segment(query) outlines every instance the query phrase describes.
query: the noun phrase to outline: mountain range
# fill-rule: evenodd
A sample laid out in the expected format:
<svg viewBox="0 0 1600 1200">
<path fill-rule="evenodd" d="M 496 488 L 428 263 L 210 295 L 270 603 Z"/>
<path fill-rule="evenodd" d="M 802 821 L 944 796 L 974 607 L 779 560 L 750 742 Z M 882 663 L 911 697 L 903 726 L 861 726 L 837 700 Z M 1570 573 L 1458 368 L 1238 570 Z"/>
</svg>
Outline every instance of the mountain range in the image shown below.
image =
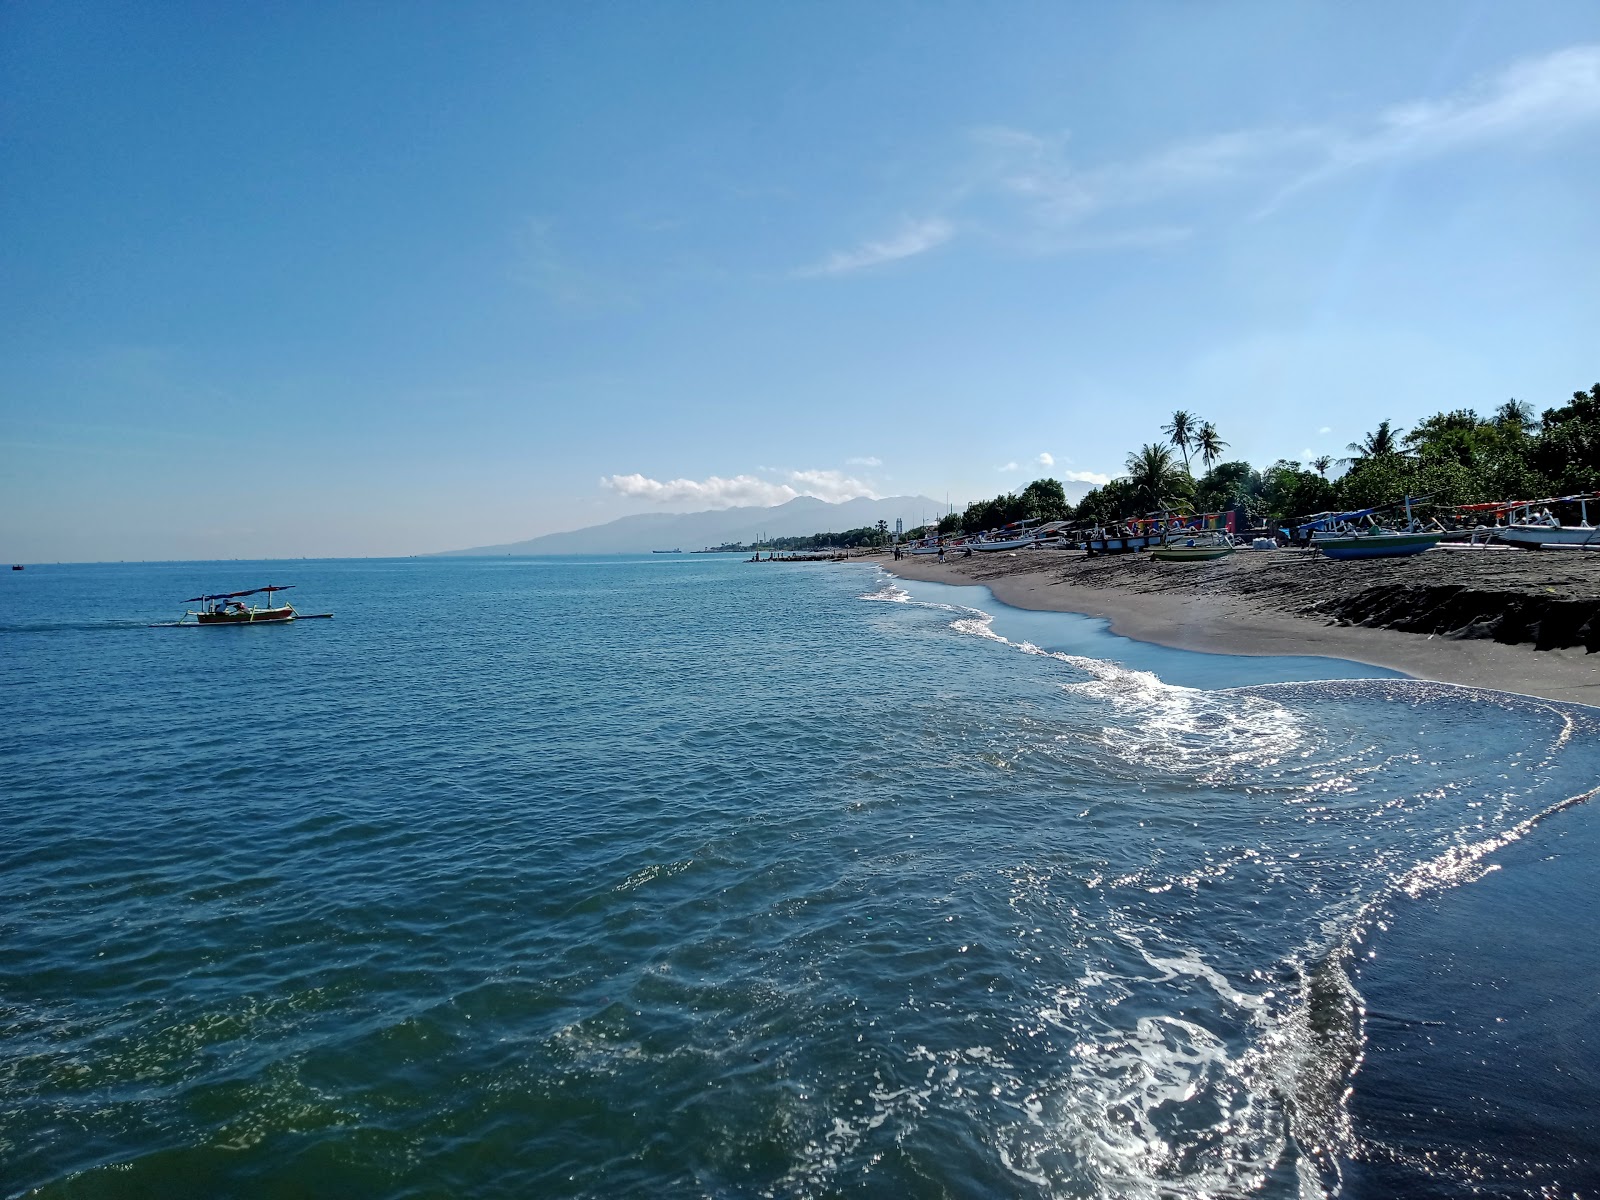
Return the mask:
<svg viewBox="0 0 1600 1200">
<path fill-rule="evenodd" d="M 474 556 L 639 553 L 660 549 L 697 550 L 729 543 L 751 544 L 764 537 L 808 536 L 820 532 L 837 532 L 873 525 L 882 518 L 893 528 L 898 518 L 910 529 L 943 513 L 943 504 L 923 496 L 907 496 L 878 499 L 860 498 L 834 503 L 803 495 L 776 507 L 747 506 L 692 513 L 644 513 L 577 530 L 553 533 L 519 542 L 444 552 L 444 556 Z"/>
</svg>

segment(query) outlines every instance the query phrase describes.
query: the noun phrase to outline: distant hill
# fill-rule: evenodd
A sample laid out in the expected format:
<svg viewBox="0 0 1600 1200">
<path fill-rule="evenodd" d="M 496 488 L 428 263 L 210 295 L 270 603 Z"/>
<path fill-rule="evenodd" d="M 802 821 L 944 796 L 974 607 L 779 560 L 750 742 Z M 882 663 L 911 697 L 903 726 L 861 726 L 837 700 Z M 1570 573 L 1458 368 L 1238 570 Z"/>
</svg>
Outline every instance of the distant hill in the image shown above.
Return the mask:
<svg viewBox="0 0 1600 1200">
<path fill-rule="evenodd" d="M 876 500 L 863 498 L 836 503 L 804 496 L 775 507 L 739 507 L 685 514 L 643 513 L 579 530 L 549 534 L 519 542 L 445 552 L 444 556 L 477 556 L 630 553 L 679 548 L 686 552 L 733 542 L 749 544 L 763 537 L 806 536 L 820 532 L 841 532 L 886 520 L 892 529 L 898 517 L 909 529 L 944 512 L 942 504 L 925 497 L 894 497 Z"/>
</svg>

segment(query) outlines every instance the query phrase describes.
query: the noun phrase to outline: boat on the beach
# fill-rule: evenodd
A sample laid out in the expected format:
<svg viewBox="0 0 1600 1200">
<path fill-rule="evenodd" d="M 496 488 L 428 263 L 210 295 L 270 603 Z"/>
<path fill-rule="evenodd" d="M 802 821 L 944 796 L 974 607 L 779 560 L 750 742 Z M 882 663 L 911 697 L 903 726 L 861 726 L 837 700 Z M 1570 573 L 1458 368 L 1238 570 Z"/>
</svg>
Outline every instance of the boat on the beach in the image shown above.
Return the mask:
<svg viewBox="0 0 1600 1200">
<path fill-rule="evenodd" d="M 1028 526 L 1038 524 L 1038 519 L 1034 518 L 1013 522 L 984 536 L 971 540 L 967 544 L 973 551 L 992 552 L 1018 549 L 1035 544 L 1036 534 L 1028 529 Z"/>
<path fill-rule="evenodd" d="M 1348 559 L 1409 556 L 1429 550 L 1441 540 L 1439 532 L 1406 532 L 1374 528 L 1367 532 L 1357 531 L 1313 535 L 1311 546 L 1330 559 Z"/>
<path fill-rule="evenodd" d="M 1225 533 L 1212 533 L 1166 543 L 1152 548 L 1149 553 L 1153 559 L 1164 561 L 1206 561 L 1215 560 L 1233 554 L 1237 548 L 1231 538 Z"/>
<path fill-rule="evenodd" d="M 1521 503 L 1510 511 L 1508 524 L 1496 530 L 1500 540 L 1514 546 L 1533 549 L 1544 547 L 1600 547 L 1600 530 L 1590 525 L 1587 513 L 1587 501 L 1597 497 L 1582 495 Z M 1578 525 L 1563 525 L 1549 510 L 1549 504 L 1576 502 L 1580 508 L 1580 519 Z M 1535 513 L 1536 505 L 1542 510 Z"/>
<path fill-rule="evenodd" d="M 1405 497 L 1406 522 L 1402 528 L 1389 528 L 1379 524 L 1374 516 L 1380 509 L 1372 508 L 1342 513 L 1323 513 L 1300 526 L 1310 534 L 1310 547 L 1333 559 L 1354 559 L 1409 556 L 1427 551 L 1439 542 L 1446 532 L 1436 521 L 1434 529 L 1426 529 L 1411 515 L 1412 497 Z"/>
<path fill-rule="evenodd" d="M 200 609 L 186 611 L 183 618 L 170 625 L 187 625 L 192 616 L 194 625 L 207 626 L 223 625 L 284 624 L 299 619 L 325 619 L 333 617 L 333 613 L 301 614 L 290 604 L 273 605 L 273 594 L 292 589 L 296 585 L 267 585 L 233 593 L 206 594 L 188 599 L 185 603 L 199 603 Z M 266 604 L 243 604 L 245 598 L 265 593 Z"/>
</svg>

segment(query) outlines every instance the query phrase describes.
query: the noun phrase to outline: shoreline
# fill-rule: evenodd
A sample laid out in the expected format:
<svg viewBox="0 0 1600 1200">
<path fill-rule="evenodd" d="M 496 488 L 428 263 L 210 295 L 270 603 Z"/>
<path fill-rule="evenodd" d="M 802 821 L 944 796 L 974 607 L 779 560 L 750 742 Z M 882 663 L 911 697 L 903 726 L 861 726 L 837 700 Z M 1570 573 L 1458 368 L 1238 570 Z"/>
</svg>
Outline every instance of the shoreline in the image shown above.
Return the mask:
<svg viewBox="0 0 1600 1200">
<path fill-rule="evenodd" d="M 1414 678 L 1513 693 L 1553 701 L 1600 706 L 1600 658 L 1580 647 L 1544 650 L 1477 637 L 1463 638 L 1325 621 L 1272 609 L 1253 599 L 1217 590 L 1154 591 L 1100 584 L 1088 585 L 1063 578 L 1054 563 L 996 564 L 990 560 L 962 559 L 945 563 L 886 558 L 877 561 L 890 575 L 913 580 L 988 588 L 998 602 L 1020 609 L 1074 613 L 1109 620 L 1111 632 L 1133 639 L 1198 652 L 1251 656 L 1300 655 L 1335 658 L 1400 671 Z"/>
</svg>

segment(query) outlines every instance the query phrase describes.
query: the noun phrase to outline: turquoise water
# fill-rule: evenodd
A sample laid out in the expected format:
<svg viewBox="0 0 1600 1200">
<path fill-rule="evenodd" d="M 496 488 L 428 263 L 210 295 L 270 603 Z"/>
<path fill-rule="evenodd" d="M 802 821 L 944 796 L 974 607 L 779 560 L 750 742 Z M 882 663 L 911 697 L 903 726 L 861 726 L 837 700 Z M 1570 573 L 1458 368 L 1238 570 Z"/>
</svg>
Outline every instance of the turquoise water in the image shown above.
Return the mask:
<svg viewBox="0 0 1600 1200">
<path fill-rule="evenodd" d="M 1360 1060 L 1387 1036 L 1361 1002 L 1413 908 L 1436 904 L 1423 944 L 1460 948 L 1460 970 L 1476 971 L 1448 899 L 1516 879 L 1500 860 L 1587 824 L 1586 806 L 1560 807 L 1600 778 L 1594 711 L 1388 678 L 1335 662 L 1198 656 L 1129 643 L 1082 619 L 1042 617 L 896 583 L 864 566 L 754 566 L 710 555 L 660 558 L 173 564 L 29 568 L 0 590 L 5 832 L 0 835 L 0 1176 L 6 1196 L 284 1195 L 1029 1196 L 1381 1195 L 1405 1174 L 1591 1186 L 1593 1159 L 1531 1154 L 1515 1137 L 1467 1164 L 1424 1127 L 1399 1131 L 1363 1090 Z M 293 582 L 298 605 L 337 618 L 282 627 L 155 630 L 190 594 Z M 1410 1087 L 1436 1066 L 1384 1067 Z M 1592 951 L 1570 974 L 1594 978 Z"/>
</svg>

